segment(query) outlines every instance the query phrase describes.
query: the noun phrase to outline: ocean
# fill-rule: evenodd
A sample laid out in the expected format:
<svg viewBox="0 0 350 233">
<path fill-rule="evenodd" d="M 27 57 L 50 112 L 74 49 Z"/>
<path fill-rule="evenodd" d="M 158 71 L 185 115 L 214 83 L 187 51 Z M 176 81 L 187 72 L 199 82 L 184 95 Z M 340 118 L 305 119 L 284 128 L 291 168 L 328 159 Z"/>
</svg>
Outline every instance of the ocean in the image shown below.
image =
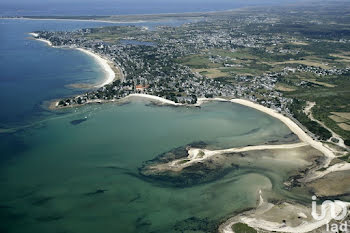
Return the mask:
<svg viewBox="0 0 350 233">
<path fill-rule="evenodd" d="M 173 187 L 164 185 L 156 180 L 151 181 L 140 178 L 138 171 L 144 162 L 170 150 L 196 142 L 203 142 L 216 149 L 262 144 L 282 139 L 291 134 L 290 130 L 278 120 L 258 111 L 232 103 L 210 102 L 199 108 L 158 106 L 140 98 L 123 104 L 111 103 L 50 112 L 41 107 L 46 101 L 80 92 L 66 87 L 68 84 L 80 82 L 98 82 L 101 78 L 101 69 L 91 58 L 76 50 L 50 48 L 45 44 L 28 38 L 28 33 L 37 30 L 71 30 L 79 28 L 106 25 L 100 23 L 60 21 L 0 20 L 0 102 L 1 106 L 0 119 L 1 128 L 13 129 L 13 132 L 0 133 L 0 232 L 36 233 L 79 232 L 89 233 L 104 232 L 139 232 L 207 232 L 216 228 L 218 223 L 237 211 L 256 206 L 257 190 L 262 189 L 273 190 L 275 198 L 286 195 L 282 183 L 290 171 L 297 168 L 297 164 L 289 162 L 257 160 L 255 166 L 236 169 L 213 181 L 188 187 Z"/>
<path fill-rule="evenodd" d="M 189 12 L 199 12 L 220 11 L 252 6 L 266 6 L 286 4 L 291 3 L 295 3 L 295 1 L 287 0 L 280 1 L 280 0 L 225 0 L 179 0 L 175 1 L 167 0 L 127 0 L 103 0 L 99 1 L 87 0 L 77 0 L 73 1 L 55 0 L 46 1 L 38 0 L 31 0 L 30 2 L 22 0 L 14 0 L 10 2 L 4 1 L 0 3 L 0 16 L 30 16 L 65 15 L 71 15 L 75 16 L 80 15 L 117 15 L 140 14 L 178 13 Z"/>
<path fill-rule="evenodd" d="M 49 47 L 44 43 L 30 39 L 29 33 L 38 30 L 52 30 L 64 31 L 75 30 L 80 28 L 99 27 L 106 25 L 128 25 L 124 23 L 114 24 L 94 22 L 72 21 L 52 21 L 30 20 L 0 19 L 0 103 L 3 111 L 0 111 L 0 128 L 7 127 L 12 124 L 12 127 L 22 124 L 28 123 L 35 117 L 37 117 L 46 111 L 41 107 L 45 101 L 66 96 L 71 96 L 81 92 L 81 90 L 67 88 L 67 85 L 74 83 L 99 83 L 103 77 L 103 73 L 100 66 L 95 63 L 94 59 L 79 51 L 70 49 L 54 49 Z M 178 25 L 184 22 L 180 20 L 174 21 L 139 23 L 133 25 L 147 26 L 151 29 L 159 25 Z"/>
</svg>

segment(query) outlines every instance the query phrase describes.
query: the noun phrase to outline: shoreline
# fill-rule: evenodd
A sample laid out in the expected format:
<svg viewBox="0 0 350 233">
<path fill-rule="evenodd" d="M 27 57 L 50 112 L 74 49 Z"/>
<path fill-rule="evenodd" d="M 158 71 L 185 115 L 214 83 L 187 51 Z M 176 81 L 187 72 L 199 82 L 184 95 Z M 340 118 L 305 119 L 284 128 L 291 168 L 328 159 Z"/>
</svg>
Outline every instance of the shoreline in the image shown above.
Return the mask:
<svg viewBox="0 0 350 233">
<path fill-rule="evenodd" d="M 74 49 L 75 49 L 93 58 L 97 64 L 101 67 L 104 74 L 104 80 L 103 82 L 99 84 L 95 84 L 91 85 L 93 89 L 94 88 L 100 88 L 109 84 L 113 83 L 114 82 L 116 78 L 116 74 L 113 70 L 110 63 L 113 63 L 114 66 L 114 62 L 111 61 L 105 58 L 100 55 L 93 52 L 87 49 L 75 47 L 69 47 L 67 48 Z M 32 38 L 38 41 L 46 43 L 49 46 L 55 48 L 62 48 L 60 47 L 54 46 L 53 45 L 49 40 L 42 39 L 37 37 L 40 36 L 36 33 L 30 33 L 28 34 L 32 36 Z M 90 86 L 90 83 L 86 85 Z M 119 66 L 118 69 L 120 70 Z M 122 74 L 121 70 L 120 73 Z M 62 47 L 63 48 L 65 48 L 66 47 Z M 73 85 L 75 84 L 70 84 Z"/>
<path fill-rule="evenodd" d="M 328 160 L 325 166 L 327 168 L 332 159 L 336 157 L 334 153 L 329 149 L 323 145 L 321 141 L 316 141 L 310 136 L 293 121 L 289 118 L 278 112 L 274 110 L 253 102 L 247 100 L 241 99 L 233 99 L 229 102 L 240 104 L 258 110 L 278 119 L 284 123 L 290 130 L 298 136 L 300 140 L 307 143 L 314 148 L 322 152 Z"/>
<path fill-rule="evenodd" d="M 114 72 L 109 63 L 110 61 L 95 53 L 89 50 L 81 48 L 76 48 L 77 50 L 82 52 L 88 55 L 93 58 L 96 62 L 102 69 L 105 75 L 105 82 L 104 80 L 101 84 L 94 86 L 98 88 L 99 88 L 112 83 L 115 80 L 116 76 L 115 72 Z"/>
<path fill-rule="evenodd" d="M 319 151 L 324 155 L 325 159 L 323 166 L 327 170 L 321 173 L 313 170 L 302 180 L 305 182 L 319 178 L 325 175 L 338 170 L 349 170 L 350 166 L 347 165 L 343 166 L 340 165 L 329 167 L 329 165 L 336 156 L 332 150 L 327 147 L 321 142 L 315 140 L 291 119 L 273 109 L 261 105 L 248 100 L 242 99 L 205 98 L 198 98 L 197 103 L 195 104 L 182 104 L 157 96 L 146 94 L 138 94 L 131 94 L 121 99 L 113 100 L 93 100 L 86 102 L 86 104 L 100 102 L 100 103 L 122 101 L 130 98 L 137 97 L 154 101 L 159 102 L 165 105 L 178 106 L 199 106 L 206 102 L 217 101 L 228 102 L 238 104 L 255 109 L 279 120 L 287 126 L 298 137 L 301 142 L 296 144 L 268 145 L 264 145 L 240 148 L 232 148 L 224 150 L 212 151 L 202 150 L 195 148 L 188 150 L 190 161 L 183 164 L 185 166 L 193 162 L 197 162 L 201 160 L 206 159 L 218 153 L 233 152 L 248 150 L 279 149 L 287 149 L 293 147 L 300 147 L 309 145 Z M 106 59 L 86 49 L 78 48 L 74 48 L 94 58 L 97 63 L 101 66 L 106 76 L 106 80 L 101 84 L 96 87 L 102 87 L 112 82 L 115 78 L 115 74 Z M 256 219 L 253 217 L 249 220 L 245 221 L 242 219 L 240 220 L 257 229 L 261 229 L 278 231 L 280 226 L 271 226 L 271 223 L 263 222 L 258 226 L 253 224 Z M 304 226 L 291 227 L 286 229 L 289 232 L 306 232 L 320 227 L 325 224 L 320 225 L 310 222 Z M 39 39 L 37 34 L 31 33 L 34 38 L 40 41 L 44 42 L 53 47 L 51 42 L 43 39 Z M 222 223 L 219 229 L 223 226 L 232 226 L 232 218 Z M 52 102 L 53 109 L 59 108 L 57 101 L 54 103 Z M 180 165 L 174 161 L 175 163 L 170 165 L 176 167 Z M 204 156 L 199 157 L 200 151 L 204 152 Z M 233 232 L 228 230 L 228 228 L 225 228 L 225 232 Z M 75 107 L 80 105 L 72 105 L 71 107 Z M 241 215 L 242 213 L 236 216 L 236 217 Z"/>
<path fill-rule="evenodd" d="M 0 19 L 13 20 L 26 20 L 45 21 L 72 21 L 83 22 L 87 22 L 106 23 L 114 24 L 133 23 L 144 23 L 149 21 L 142 21 L 144 20 L 136 21 L 115 21 L 91 19 L 77 19 L 71 18 L 73 19 L 66 18 L 68 19 L 52 18 L 33 18 L 25 17 L 19 18 L 3 17 L 5 18 L 0 18 Z"/>
<path fill-rule="evenodd" d="M 43 38 L 38 38 L 39 35 L 36 33 L 29 33 L 29 35 L 31 35 L 34 40 L 40 41 L 46 43 L 48 46 L 53 47 L 54 47 L 50 41 L 49 40 L 41 39 Z"/>
<path fill-rule="evenodd" d="M 123 98 L 123 99 L 131 97 L 136 97 L 145 98 L 160 102 L 165 105 L 182 106 L 199 106 L 206 102 L 214 101 L 229 102 L 242 105 L 248 107 L 252 108 L 259 111 L 269 115 L 279 120 L 287 126 L 293 133 L 297 135 L 300 141 L 306 145 L 309 145 L 319 151 L 325 156 L 326 160 L 324 167 L 328 167 L 330 163 L 336 156 L 332 150 L 325 146 L 320 141 L 316 141 L 310 136 L 293 121 L 289 118 L 280 113 L 275 110 L 266 107 L 248 100 L 242 99 L 234 99 L 212 98 L 198 98 L 197 104 L 186 104 L 176 103 L 170 100 L 165 99 L 161 97 L 145 94 L 131 94 L 128 96 Z M 288 148 L 288 144 L 285 144 L 286 148 Z M 236 147 L 232 149 L 237 149 Z"/>
<path fill-rule="evenodd" d="M 83 105 L 92 103 L 103 103 L 121 101 L 134 97 L 143 98 L 159 102 L 164 105 L 179 106 L 199 106 L 206 102 L 216 101 L 236 103 L 244 106 L 249 107 L 269 115 L 279 120 L 287 126 L 293 133 L 297 135 L 301 142 L 303 142 L 311 146 L 322 153 L 325 156 L 326 160 L 324 167 L 328 167 L 330 163 L 333 159 L 337 157 L 332 150 L 325 146 L 320 141 L 316 141 L 310 136 L 293 121 L 289 118 L 278 112 L 272 109 L 251 101 L 243 99 L 234 99 L 212 98 L 198 98 L 197 103 L 195 104 L 188 104 L 176 103 L 173 101 L 157 96 L 146 94 L 139 94 L 135 93 L 127 96 L 123 98 L 114 100 L 96 100 L 90 101 L 84 104 Z M 67 106 L 72 107 L 82 106 L 82 105 L 78 105 L 74 106 Z M 57 107 L 57 102 L 55 102 Z"/>
<path fill-rule="evenodd" d="M 283 144 L 269 145 L 271 144 L 251 146 L 237 147 L 226 149 L 213 150 L 194 148 L 188 148 L 187 151 L 188 155 L 186 158 L 176 159 L 164 164 L 164 169 L 168 168 L 170 170 L 175 171 L 180 171 L 185 168 L 190 166 L 195 163 L 201 163 L 219 155 L 222 154 L 236 153 L 254 151 L 272 150 L 287 149 L 293 149 L 307 146 L 310 144 L 303 142 L 299 142 L 291 144 Z"/>
<path fill-rule="evenodd" d="M 310 136 L 293 121 L 289 118 L 278 112 L 272 109 L 251 101 L 243 99 L 238 99 L 208 98 L 198 98 L 197 103 L 195 104 L 188 104 L 176 103 L 173 101 L 157 96 L 146 94 L 131 94 L 123 98 L 115 100 L 106 100 L 108 101 L 100 100 L 96 100 L 85 103 L 86 104 L 100 102 L 112 102 L 121 101 L 130 98 L 135 97 L 144 98 L 159 102 L 165 105 L 180 106 L 199 106 L 206 102 L 214 101 L 229 102 L 239 104 L 244 106 L 249 107 L 269 115 L 279 120 L 287 126 L 293 133 L 297 135 L 301 142 L 305 142 L 317 150 L 321 152 L 325 156 L 327 160 L 324 167 L 328 167 L 332 159 L 336 158 L 336 155 L 328 147 L 324 146 L 322 142 L 316 141 Z M 76 107 L 74 106 L 68 106 L 71 107 Z"/>
<path fill-rule="evenodd" d="M 169 162 L 168 166 L 178 170 L 183 168 L 195 162 L 200 162 L 219 153 L 223 153 L 245 151 L 271 149 L 284 149 L 301 147 L 309 145 L 323 154 L 326 160 L 324 166 L 329 168 L 321 172 L 312 170 L 302 181 L 306 182 L 320 178 L 332 172 L 350 170 L 350 164 L 346 163 L 340 163 L 329 167 L 330 162 L 337 156 L 320 141 L 316 141 L 302 129 L 293 121 L 289 118 L 274 110 L 248 100 L 240 99 L 234 99 L 228 100 L 220 98 L 213 98 L 209 99 L 205 98 L 199 98 L 197 104 L 191 105 L 188 106 L 199 106 L 205 102 L 216 101 L 229 102 L 238 104 L 249 107 L 269 115 L 279 120 L 287 126 L 292 132 L 296 134 L 301 142 L 293 144 L 269 145 L 248 146 L 241 148 L 233 148 L 213 151 L 195 148 L 188 149 L 188 153 L 187 162 L 182 163 L 177 160 Z M 259 204 L 256 209 L 247 212 L 243 212 L 227 220 L 220 225 L 218 231 L 221 233 L 234 233 L 231 228 L 234 223 L 242 222 L 255 229 L 260 229 L 270 231 L 295 233 L 310 232 L 323 226 L 331 221 L 332 217 L 328 215 L 327 218 L 320 222 L 314 221 L 308 221 L 294 227 L 282 225 L 278 222 L 266 221 L 256 218 L 255 213 L 270 210 L 274 205 L 270 203 L 264 203 L 260 191 L 259 194 Z M 164 104 L 175 105 L 186 105 L 182 104 L 177 104 L 172 101 L 163 98 L 146 95 L 135 94 L 134 96 L 147 98 L 159 101 Z M 299 204 L 287 204 L 293 208 L 309 208 Z M 349 206 L 350 203 L 342 202 Z M 246 216 L 251 213 L 251 217 Z M 306 214 L 301 213 L 303 217 Z"/>
</svg>

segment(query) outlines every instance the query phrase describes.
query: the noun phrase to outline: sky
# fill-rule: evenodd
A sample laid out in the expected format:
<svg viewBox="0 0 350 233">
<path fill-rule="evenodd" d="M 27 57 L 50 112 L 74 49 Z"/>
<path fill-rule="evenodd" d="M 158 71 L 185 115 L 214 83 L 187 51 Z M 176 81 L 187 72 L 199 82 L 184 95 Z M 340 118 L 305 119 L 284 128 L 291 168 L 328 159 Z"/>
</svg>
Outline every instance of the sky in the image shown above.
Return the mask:
<svg viewBox="0 0 350 233">
<path fill-rule="evenodd" d="M 290 3 L 296 2 L 291 0 L 0 0 L 0 16 L 25 15 L 107 15 L 130 14 L 141 14 L 164 13 L 195 12 L 212 11 L 225 10 L 248 6 Z"/>
</svg>

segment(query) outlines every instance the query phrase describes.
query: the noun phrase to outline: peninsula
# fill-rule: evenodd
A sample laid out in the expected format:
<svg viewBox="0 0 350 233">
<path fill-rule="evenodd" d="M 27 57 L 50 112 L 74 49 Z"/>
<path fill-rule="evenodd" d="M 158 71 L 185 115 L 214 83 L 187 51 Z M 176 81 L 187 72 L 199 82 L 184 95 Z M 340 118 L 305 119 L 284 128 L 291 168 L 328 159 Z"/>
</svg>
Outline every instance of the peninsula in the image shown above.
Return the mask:
<svg viewBox="0 0 350 233">
<path fill-rule="evenodd" d="M 257 8 L 234 11 L 203 14 L 194 21 L 177 27 L 161 26 L 152 31 L 145 27 L 127 26 L 113 26 L 83 29 L 71 32 L 36 31 L 32 33 L 33 37 L 55 47 L 78 48 L 96 58 L 106 71 L 106 81 L 83 94 L 59 100 L 53 107 L 60 109 L 94 103 L 117 101 L 127 98 L 147 98 L 166 105 L 183 106 L 198 106 L 208 101 L 228 101 L 264 112 L 286 124 L 292 133 L 280 141 L 262 145 L 250 145 L 240 148 L 228 148 L 220 150 L 212 150 L 201 144 L 188 145 L 160 155 L 153 160 L 147 161 L 139 168 L 140 176 L 147 180 L 158 179 L 168 185 L 183 186 L 205 183 L 223 176 L 229 171 L 243 167 L 262 169 L 256 161 L 278 165 L 281 161 L 293 163 L 295 167 L 288 172 L 288 176 L 283 182 L 285 189 L 316 195 L 325 198 L 345 198 L 349 195 L 350 176 L 349 155 L 350 135 L 350 29 L 350 19 L 345 15 L 350 5 L 344 2 L 343 7 L 327 2 L 325 7 L 315 7 L 311 5 L 279 7 L 273 9 Z M 310 208 L 296 201 L 275 202 L 264 197 L 264 192 L 272 188 L 256 190 L 259 203 L 256 208 L 226 219 L 219 228 L 219 232 L 243 232 L 234 227 L 240 226 L 252 232 L 260 231 L 299 232 L 317 232 L 319 228 L 333 221 L 331 217 L 322 222 L 315 222 L 309 214 Z M 341 184 L 324 187 L 338 179 Z M 324 14 L 325 9 L 332 9 L 333 14 Z M 287 216 L 292 211 L 294 216 Z"/>
</svg>

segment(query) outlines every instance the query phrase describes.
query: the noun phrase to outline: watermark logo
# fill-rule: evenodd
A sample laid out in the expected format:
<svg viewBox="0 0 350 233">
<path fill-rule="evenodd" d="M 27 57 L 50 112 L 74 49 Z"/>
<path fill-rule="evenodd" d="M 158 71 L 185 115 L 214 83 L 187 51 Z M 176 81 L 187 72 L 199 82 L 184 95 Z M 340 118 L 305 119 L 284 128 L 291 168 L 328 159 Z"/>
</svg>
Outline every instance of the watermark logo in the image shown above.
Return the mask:
<svg viewBox="0 0 350 233">
<path fill-rule="evenodd" d="M 311 214 L 314 219 L 318 221 L 326 220 L 327 222 L 326 227 L 326 231 L 329 232 L 347 232 L 348 228 L 348 223 L 347 221 L 339 223 L 335 223 L 329 224 L 330 220 L 335 220 L 340 221 L 344 220 L 348 213 L 348 211 L 347 204 L 341 201 L 336 200 L 334 201 L 327 200 L 322 203 L 320 207 L 320 214 L 317 213 L 317 206 L 316 202 L 317 198 L 318 197 L 314 196 L 312 198 L 312 212 Z"/>
<path fill-rule="evenodd" d="M 312 216 L 315 220 L 319 221 L 324 220 L 327 216 L 328 218 L 327 214 L 330 214 L 331 218 L 338 221 L 342 220 L 347 216 L 348 210 L 347 206 L 344 202 L 336 200 L 334 201 L 327 200 L 322 203 L 321 206 L 321 212 L 319 215 L 317 212 L 317 207 L 316 202 L 317 198 L 316 196 L 312 196 Z"/>
</svg>

